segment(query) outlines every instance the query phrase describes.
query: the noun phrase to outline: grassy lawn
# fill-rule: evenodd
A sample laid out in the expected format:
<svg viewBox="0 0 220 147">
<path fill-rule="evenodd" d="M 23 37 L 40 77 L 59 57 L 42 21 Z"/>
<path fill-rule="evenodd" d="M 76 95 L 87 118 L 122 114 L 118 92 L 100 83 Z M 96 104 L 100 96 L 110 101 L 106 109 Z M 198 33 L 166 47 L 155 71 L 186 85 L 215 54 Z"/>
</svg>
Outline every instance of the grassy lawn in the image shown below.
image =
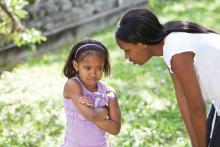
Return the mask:
<svg viewBox="0 0 220 147">
<path fill-rule="evenodd" d="M 111 144 L 118 147 L 189 147 L 190 143 L 175 99 L 174 91 L 167 68 L 163 62 L 162 58 L 153 58 L 146 64 L 142 66 L 134 65 L 124 60 L 123 52 L 116 45 L 114 39 L 114 29 L 115 25 L 108 27 L 104 30 L 89 37 L 103 42 L 109 48 L 112 64 L 112 72 L 111 76 L 107 78 L 103 78 L 103 81 L 116 89 L 118 96 L 122 112 L 122 128 L 119 136 L 110 136 L 109 141 Z M 63 139 L 65 124 L 62 93 L 64 84 L 66 80 L 62 73 L 63 67 L 71 46 L 67 46 L 53 52 L 46 53 L 39 57 L 32 57 L 25 62 L 17 66 L 10 72 L 5 72 L 1 75 L 0 82 L 0 146 L 9 147 L 25 146 L 26 147 L 52 147 L 59 146 Z M 220 2 L 212 0 L 205 1 L 187 0 L 180 2 L 165 2 L 160 0 L 160 4 L 151 2 L 151 7 L 159 17 L 162 22 L 175 19 L 178 20 L 189 20 L 203 24 L 220 32 L 220 15 L 216 15 L 220 12 Z"/>
</svg>

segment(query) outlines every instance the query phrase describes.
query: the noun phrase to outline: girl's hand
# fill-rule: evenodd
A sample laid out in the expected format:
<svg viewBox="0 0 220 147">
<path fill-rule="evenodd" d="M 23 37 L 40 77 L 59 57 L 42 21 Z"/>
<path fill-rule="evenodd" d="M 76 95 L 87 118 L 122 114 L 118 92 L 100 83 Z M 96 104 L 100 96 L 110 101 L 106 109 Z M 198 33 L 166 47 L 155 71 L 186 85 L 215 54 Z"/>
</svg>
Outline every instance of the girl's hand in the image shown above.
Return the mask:
<svg viewBox="0 0 220 147">
<path fill-rule="evenodd" d="M 92 104 L 88 98 L 89 97 L 83 96 L 79 98 L 79 101 L 80 103 L 92 108 L 94 108 L 93 104 Z"/>
</svg>

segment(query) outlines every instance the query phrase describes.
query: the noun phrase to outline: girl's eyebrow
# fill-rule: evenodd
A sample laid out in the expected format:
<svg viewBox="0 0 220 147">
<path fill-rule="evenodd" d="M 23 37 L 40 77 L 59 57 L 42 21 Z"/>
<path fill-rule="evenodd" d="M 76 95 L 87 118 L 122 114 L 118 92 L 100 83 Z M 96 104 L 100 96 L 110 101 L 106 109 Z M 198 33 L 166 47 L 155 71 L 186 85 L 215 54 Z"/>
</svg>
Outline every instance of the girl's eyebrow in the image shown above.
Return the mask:
<svg viewBox="0 0 220 147">
<path fill-rule="evenodd" d="M 101 67 L 101 68 L 105 66 L 98 66 L 96 67 Z"/>
<path fill-rule="evenodd" d="M 86 65 L 88 64 L 82 66 L 86 67 L 91 67 L 91 65 Z M 100 66 L 96 66 L 99 67 L 104 67 L 104 65 L 98 65 Z"/>
</svg>

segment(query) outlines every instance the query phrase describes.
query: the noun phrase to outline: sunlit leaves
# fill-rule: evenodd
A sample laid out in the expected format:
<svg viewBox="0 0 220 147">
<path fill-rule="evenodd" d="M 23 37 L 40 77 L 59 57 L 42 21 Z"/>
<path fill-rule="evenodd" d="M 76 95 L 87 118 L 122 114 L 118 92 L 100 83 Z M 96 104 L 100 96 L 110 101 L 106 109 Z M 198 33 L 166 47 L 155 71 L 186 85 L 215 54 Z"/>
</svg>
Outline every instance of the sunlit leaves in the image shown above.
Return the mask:
<svg viewBox="0 0 220 147">
<path fill-rule="evenodd" d="M 20 47 L 22 46 L 26 46 L 26 48 L 33 49 L 34 49 L 36 43 L 41 43 L 42 41 L 46 41 L 46 37 L 42 36 L 41 32 L 33 28 L 26 28 L 26 26 L 23 26 L 22 21 L 26 16 L 28 12 L 24 10 L 24 7 L 28 5 L 28 1 L 24 0 L 6 0 L 4 1 L 0 1 L 0 39 L 2 44 L 7 44 L 12 42 L 16 45 Z"/>
<path fill-rule="evenodd" d="M 185 127 L 181 118 L 175 97 L 173 86 L 166 66 L 161 58 L 153 58 L 146 64 L 142 66 L 135 66 L 128 62 L 125 62 L 124 58 L 123 51 L 116 46 L 114 38 L 114 25 L 99 33 L 90 37 L 101 41 L 106 45 L 110 52 L 112 68 L 112 75 L 102 80 L 116 89 L 122 112 L 122 125 L 121 132 L 116 136 L 110 135 L 109 142 L 116 147 L 191 147 L 190 142 Z M 59 51 L 48 53 L 39 58 L 31 58 L 25 63 L 17 67 L 11 72 L 5 72 L 1 75 L 0 84 L 0 146 L 43 146 L 48 147 L 58 146 L 63 140 L 63 136 L 65 124 L 65 118 L 63 108 L 63 101 L 62 94 L 63 86 L 66 80 L 61 74 L 64 63 L 68 55 L 69 49 L 65 48 Z M 219 15 L 214 15 L 210 18 L 200 19 L 204 17 L 196 14 L 207 12 L 210 16 L 211 12 L 205 11 L 210 8 L 214 11 L 218 10 L 219 2 L 207 1 L 203 1 L 199 6 L 204 8 L 196 9 L 199 1 L 191 0 L 192 8 L 196 13 L 190 13 L 191 18 L 195 17 L 211 25 L 215 28 L 218 28 Z M 160 6 L 153 8 L 162 20 L 168 20 L 168 18 L 174 18 L 185 19 L 185 15 L 178 15 L 186 9 L 186 5 L 181 3 L 173 3 L 169 5 L 170 0 L 164 5 L 162 10 Z M 178 14 L 174 11 L 177 7 L 179 9 Z M 205 20 L 212 19 L 210 23 Z M 31 39 L 27 35 L 26 40 Z M 167 0 L 163 0 L 164 4 Z M 210 2 L 208 5 L 206 2 Z"/>
</svg>

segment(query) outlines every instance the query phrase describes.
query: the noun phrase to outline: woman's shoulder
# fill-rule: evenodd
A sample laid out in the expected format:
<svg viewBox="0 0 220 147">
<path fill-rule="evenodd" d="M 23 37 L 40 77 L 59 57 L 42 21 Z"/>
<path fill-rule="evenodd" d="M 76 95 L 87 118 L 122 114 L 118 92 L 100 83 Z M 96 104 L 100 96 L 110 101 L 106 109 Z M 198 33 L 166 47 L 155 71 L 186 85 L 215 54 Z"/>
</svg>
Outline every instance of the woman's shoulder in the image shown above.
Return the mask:
<svg viewBox="0 0 220 147">
<path fill-rule="evenodd" d="M 174 55 L 186 52 L 191 52 L 195 54 L 195 45 L 194 40 L 189 33 L 181 32 L 175 32 L 171 33 L 166 37 L 164 41 L 163 52 L 163 58 L 165 62 L 170 70 L 171 74 L 172 73 L 171 66 L 171 60 Z"/>
<path fill-rule="evenodd" d="M 180 32 L 173 32 L 169 34 L 165 37 L 164 41 L 167 43 L 168 42 L 172 42 L 173 43 L 181 41 L 181 40 L 184 41 L 189 39 L 191 35 L 190 34 L 192 33 Z"/>
<path fill-rule="evenodd" d="M 180 36 L 189 34 L 191 33 L 183 32 L 172 32 L 167 35 L 168 36 Z"/>
<path fill-rule="evenodd" d="M 193 48 L 194 46 L 194 40 L 195 42 L 198 38 L 199 37 L 194 37 L 195 34 L 183 32 L 173 32 L 171 33 L 165 37 L 164 42 L 164 47 L 163 45 L 164 52 L 169 51 L 174 51 L 175 49 L 179 49 L 177 50 L 184 48 L 182 49 Z"/>
<path fill-rule="evenodd" d="M 209 38 L 210 37 L 220 37 L 220 35 L 216 33 L 196 33 L 180 32 L 172 32 L 165 37 L 165 41 L 170 41 L 177 42 L 175 41 L 179 42 L 188 41 L 196 39 L 203 39 L 207 37 Z"/>
</svg>

